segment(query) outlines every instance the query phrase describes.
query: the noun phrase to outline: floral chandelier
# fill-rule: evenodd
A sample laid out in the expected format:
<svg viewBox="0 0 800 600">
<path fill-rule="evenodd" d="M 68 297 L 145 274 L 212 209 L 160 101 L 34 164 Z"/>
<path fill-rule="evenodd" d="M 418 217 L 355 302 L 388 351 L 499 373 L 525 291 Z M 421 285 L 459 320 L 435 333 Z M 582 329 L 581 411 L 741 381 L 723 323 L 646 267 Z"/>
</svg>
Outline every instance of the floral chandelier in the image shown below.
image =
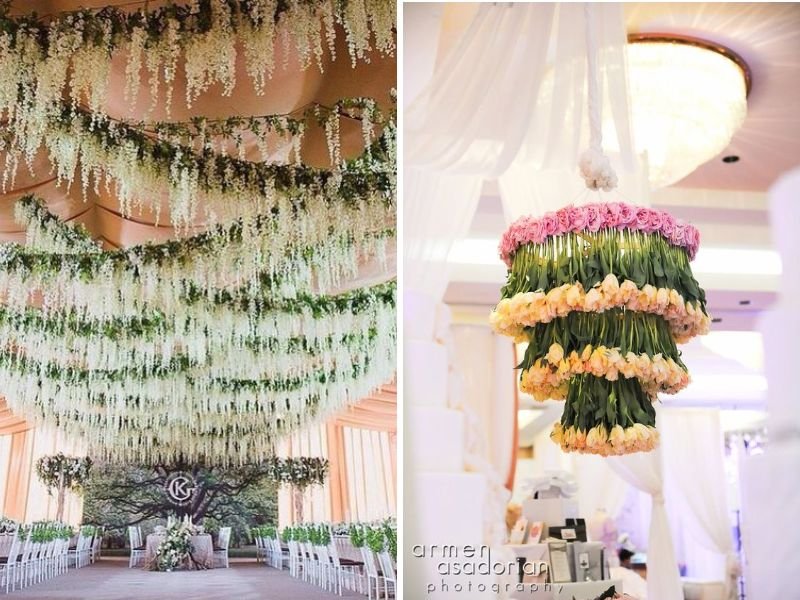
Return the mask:
<svg viewBox="0 0 800 600">
<path fill-rule="evenodd" d="M 521 217 L 504 233 L 498 250 L 509 269 L 501 300 L 489 318 L 494 331 L 529 345 L 520 366 L 520 389 L 540 401 L 550 398 L 565 401 L 563 414 L 550 436 L 564 450 L 608 456 L 651 450 L 659 443 L 654 405 L 659 393 L 675 394 L 689 384 L 688 371 L 676 346 L 708 331 L 710 324 L 705 295 L 692 274 L 690 263 L 699 248 L 699 230 L 661 211 L 612 201 L 565 207 L 537 218 Z M 580 158 L 579 168 L 589 190 L 614 190 L 618 179 L 602 149 L 601 106 L 591 9 L 587 4 L 588 92 L 590 147 Z"/>
<path fill-rule="evenodd" d="M 103 251 L 88 233 L 51 215 L 42 199 L 28 195 L 15 203 L 15 218 L 26 229 L 26 244 L 0 244 L 0 390 L 13 411 L 85 439 L 91 453 L 106 459 L 142 462 L 202 461 L 208 464 L 244 464 L 274 457 L 276 442 L 298 428 L 329 415 L 366 395 L 395 374 L 395 281 L 356 288 L 352 283 L 366 261 L 384 265 L 396 237 L 396 153 L 395 112 L 382 112 L 374 98 L 343 98 L 328 106 L 312 103 L 291 114 L 213 119 L 197 116 L 186 122 L 117 121 L 104 113 L 113 57 L 125 55 L 126 98 L 133 103 L 145 71 L 153 100 L 190 105 L 213 84 L 221 84 L 223 96 L 233 93 L 237 52 L 241 52 L 255 91 L 260 94 L 276 69 L 275 44 L 295 48 L 302 68 L 322 67 L 325 52 L 333 56 L 337 36 L 345 36 L 350 62 L 367 61 L 369 52 L 394 52 L 395 3 L 384 0 L 313 1 L 287 4 L 268 0 L 202 0 L 186 6 L 170 4 L 156 10 L 83 10 L 54 16 L 45 23 L 33 17 L 10 17 L 6 3 L 0 9 L 0 113 L 6 125 L 0 135 L 4 155 L 3 190 L 12 187 L 18 167 L 31 167 L 37 152 L 47 152 L 59 185 L 79 187 L 85 200 L 92 188 L 113 189 L 125 218 L 146 207 L 175 227 L 178 240 Z M 309 126 L 323 129 L 331 168 L 314 168 L 301 163 L 301 150 Z M 346 160 L 341 153 L 340 121 L 360 122 L 364 148 L 360 156 Z M 186 98 L 172 97 L 178 64 L 185 70 Z"/>
<path fill-rule="evenodd" d="M 653 405 L 658 393 L 675 394 L 689 384 L 689 376 L 676 345 L 708 331 L 710 324 L 704 293 L 693 276 L 688 262 L 695 256 L 700 238 L 696 229 L 661 211 L 614 202 L 566 207 L 537 219 L 526 216 L 511 225 L 502 238 L 500 252 L 509 268 L 508 280 L 490 320 L 495 332 L 529 343 L 521 365 L 520 389 L 541 401 L 549 398 L 566 400 L 564 412 L 551 437 L 565 450 L 608 455 L 653 449 L 658 441 Z"/>
</svg>

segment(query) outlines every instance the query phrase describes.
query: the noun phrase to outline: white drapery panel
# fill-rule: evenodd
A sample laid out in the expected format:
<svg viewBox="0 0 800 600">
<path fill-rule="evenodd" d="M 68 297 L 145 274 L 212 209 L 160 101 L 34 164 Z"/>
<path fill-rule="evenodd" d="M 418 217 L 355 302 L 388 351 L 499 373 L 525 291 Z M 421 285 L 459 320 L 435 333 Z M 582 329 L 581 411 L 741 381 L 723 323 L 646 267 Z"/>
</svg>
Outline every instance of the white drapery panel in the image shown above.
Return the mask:
<svg viewBox="0 0 800 600">
<path fill-rule="evenodd" d="M 664 452 L 665 469 L 679 509 L 678 515 L 688 543 L 696 543 L 715 554 L 717 560 L 689 563 L 690 576 L 725 581 L 729 598 L 735 598 L 738 593 L 736 582 L 738 568 L 737 557 L 734 552 L 729 511 L 728 507 L 724 466 L 724 440 L 721 429 L 719 411 L 715 409 L 672 409 L 659 414 L 659 425 Z"/>
<path fill-rule="evenodd" d="M 604 458 L 596 455 L 582 454 L 574 454 L 573 459 L 574 471 L 578 484 L 578 499 L 580 514 L 589 517 L 593 515 L 599 510 L 604 510 L 613 520 L 618 516 L 625 500 L 628 484 L 615 473 Z"/>
<path fill-rule="evenodd" d="M 482 180 L 481 176 L 446 175 L 422 169 L 406 167 L 404 177 L 404 230 L 403 234 L 404 248 L 404 265 L 403 282 L 405 291 L 413 291 L 428 297 L 433 304 L 442 301 L 448 282 L 448 255 L 454 244 L 466 236 L 475 213 L 480 195 Z"/>
<path fill-rule="evenodd" d="M 441 172 L 456 173 L 493 179 L 503 173 L 517 154 L 527 132 L 544 70 L 555 8 L 555 4 L 484 4 L 459 42 L 438 68 L 431 83 L 407 110 L 404 116 L 404 126 L 406 134 L 404 165 L 419 166 Z"/>
<path fill-rule="evenodd" d="M 648 569 L 647 578 L 648 600 L 681 600 L 683 595 L 664 499 L 664 483 L 661 458 L 661 447 L 649 452 L 640 452 L 623 456 L 607 458 L 609 466 L 623 479 L 636 488 L 652 496 L 652 510 L 648 549 Z"/>
</svg>

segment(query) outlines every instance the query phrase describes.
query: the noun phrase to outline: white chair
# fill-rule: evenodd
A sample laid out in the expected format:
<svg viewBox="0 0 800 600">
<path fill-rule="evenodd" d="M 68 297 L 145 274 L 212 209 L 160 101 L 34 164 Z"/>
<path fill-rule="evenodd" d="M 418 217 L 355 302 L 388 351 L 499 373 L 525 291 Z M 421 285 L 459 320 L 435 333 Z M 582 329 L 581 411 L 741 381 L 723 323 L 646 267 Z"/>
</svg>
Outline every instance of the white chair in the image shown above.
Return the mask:
<svg viewBox="0 0 800 600">
<path fill-rule="evenodd" d="M 335 539 L 328 545 L 328 552 L 331 560 L 333 580 L 333 591 L 339 595 L 343 595 L 343 589 L 347 589 L 362 592 L 361 579 L 359 570 L 363 563 L 358 563 L 355 561 L 340 558 Z"/>
<path fill-rule="evenodd" d="M 284 549 L 280 538 L 276 531 L 275 537 L 271 539 L 274 556 L 274 564 L 277 569 L 282 570 L 285 568 L 290 568 L 291 559 L 289 550 L 284 550 Z"/>
<path fill-rule="evenodd" d="M 256 562 L 267 562 L 267 553 L 264 539 L 259 532 L 258 534 L 254 535 L 254 540 L 256 548 Z"/>
<path fill-rule="evenodd" d="M 101 558 L 102 548 L 102 542 L 104 535 L 104 527 L 96 527 L 90 550 L 90 561 L 92 564 Z"/>
<path fill-rule="evenodd" d="M 317 565 L 318 573 L 317 584 L 325 590 L 333 590 L 333 571 L 327 547 L 326 546 L 314 545 L 313 548 L 317 558 Z"/>
<path fill-rule="evenodd" d="M 231 527 L 222 527 L 219 532 L 218 541 L 218 545 L 213 550 L 214 561 L 218 560 L 223 564 L 224 568 L 229 568 L 229 558 L 228 551 L 231 533 Z"/>
<path fill-rule="evenodd" d="M 290 573 L 293 577 L 300 578 L 305 568 L 305 563 L 300 545 L 297 541 L 288 541 L 289 551 L 289 563 Z"/>
<path fill-rule="evenodd" d="M 308 542 L 300 543 L 306 566 L 305 571 L 306 577 L 303 579 L 311 583 L 317 583 L 319 575 L 319 564 L 312 544 Z"/>
<path fill-rule="evenodd" d="M 5 585 L 6 594 L 8 594 L 10 589 L 14 592 L 19 566 L 18 560 L 20 553 L 22 542 L 19 537 L 19 532 L 17 528 L 12 535 L 4 536 L 11 540 L 8 546 L 8 553 L 6 557 L 0 558 L 0 586 Z M 8 540 L 3 541 L 8 542 Z"/>
<path fill-rule="evenodd" d="M 144 560 L 145 554 L 145 547 L 142 545 L 140 529 L 138 527 L 130 526 L 128 528 L 130 546 L 131 550 L 129 562 L 129 568 L 136 566 L 139 562 Z"/>
<path fill-rule="evenodd" d="M 378 554 L 378 559 L 381 569 L 384 586 L 385 598 L 390 598 L 390 590 L 391 592 L 391 596 L 396 596 L 397 582 L 395 568 L 392 558 L 386 550 Z"/>
<path fill-rule="evenodd" d="M 366 579 L 368 598 L 371 600 L 373 589 L 375 592 L 375 599 L 381 599 L 381 577 L 378 572 L 375 554 L 372 550 L 365 546 L 361 548 L 362 557 L 364 562 L 364 575 Z"/>
<path fill-rule="evenodd" d="M 78 569 L 88 565 L 90 558 L 90 550 L 92 539 L 92 535 L 86 535 L 86 530 L 81 528 L 75 548 L 68 551 L 68 562 L 72 561 L 74 568 Z"/>
</svg>

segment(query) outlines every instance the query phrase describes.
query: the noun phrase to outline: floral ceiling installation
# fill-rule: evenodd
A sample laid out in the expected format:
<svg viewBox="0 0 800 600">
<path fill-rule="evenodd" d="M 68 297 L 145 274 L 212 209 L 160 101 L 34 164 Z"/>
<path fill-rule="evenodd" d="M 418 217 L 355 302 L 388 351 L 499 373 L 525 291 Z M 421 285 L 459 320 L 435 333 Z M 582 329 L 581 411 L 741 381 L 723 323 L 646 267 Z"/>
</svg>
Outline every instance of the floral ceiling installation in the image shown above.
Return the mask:
<svg viewBox="0 0 800 600">
<path fill-rule="evenodd" d="M 562 418 L 551 436 L 566 451 L 611 455 L 650 450 L 658 443 L 653 405 L 658 393 L 675 394 L 689 384 L 689 376 L 676 345 L 710 330 L 705 295 L 692 274 L 689 262 L 696 254 L 700 239 L 697 230 L 661 211 L 611 202 L 564 208 L 539 218 L 524 217 L 511 225 L 502 238 L 499 254 L 509 267 L 508 280 L 490 320 L 495 331 L 529 344 L 521 365 L 520 388 L 540 401 L 550 398 L 566 400 Z"/>
<path fill-rule="evenodd" d="M 75 105 L 86 101 L 93 112 L 102 112 L 114 53 L 127 55 L 125 97 L 133 105 L 141 82 L 141 69 L 145 68 L 154 103 L 162 84 L 166 109 L 175 101 L 184 100 L 188 106 L 214 83 L 222 84 L 223 95 L 230 96 L 234 91 L 237 54 L 243 52 L 247 72 L 259 94 L 278 66 L 275 62 L 275 47 L 295 47 L 303 69 L 315 64 L 321 69 L 326 48 L 335 57 L 335 37 L 344 32 L 351 61 L 364 60 L 373 48 L 386 55 L 395 52 L 396 3 L 385 0 L 303 0 L 288 2 L 280 0 L 197 0 L 181 5 L 173 4 L 154 10 L 143 8 L 132 12 L 109 6 L 100 10 L 86 9 L 63 14 L 46 22 L 35 16 L 9 17 L 7 2 L 0 9 L 0 109 L 24 121 L 39 121 L 57 106 L 65 94 Z M 178 65 L 183 64 L 187 83 L 185 99 L 172 98 Z"/>
<path fill-rule="evenodd" d="M 115 120 L 104 113 L 113 58 L 125 58 L 126 97 L 133 106 L 145 72 L 154 104 L 191 103 L 218 83 L 224 96 L 233 94 L 238 53 L 259 95 L 276 69 L 276 50 L 295 48 L 303 70 L 335 57 L 335 37 L 344 36 L 353 66 L 373 52 L 394 53 L 395 3 L 384 0 L 305 0 L 289 3 L 266 0 L 206 0 L 151 10 L 83 10 L 44 18 L 10 16 L 8 3 L 0 2 L 0 147 L 3 151 L 3 190 L 12 189 L 18 168 L 30 168 L 44 148 L 60 188 L 87 201 L 102 188 L 115 196 L 123 219 L 146 213 L 165 218 L 174 228 L 176 239 L 105 251 L 88 231 L 62 221 L 49 211 L 44 199 L 29 195 L 17 200 L 14 217 L 26 229 L 26 244 L 0 243 L 0 390 L 14 411 L 84 439 L 94 456 L 140 463 L 201 460 L 211 464 L 248 464 L 274 456 L 276 441 L 301 426 L 323 418 L 364 397 L 395 374 L 396 286 L 386 263 L 396 237 L 396 155 L 395 112 L 384 113 L 371 97 L 342 98 L 328 106 L 313 102 L 289 114 L 211 119 L 198 115 L 185 122 Z M 314 168 L 301 162 L 304 137 L 311 126 L 322 129 L 331 167 Z M 364 148 L 358 157 L 342 155 L 340 121 L 360 123 Z M 186 70 L 186 97 L 173 97 L 178 65 Z M 358 284 L 363 264 L 377 264 L 382 274 Z"/>
</svg>

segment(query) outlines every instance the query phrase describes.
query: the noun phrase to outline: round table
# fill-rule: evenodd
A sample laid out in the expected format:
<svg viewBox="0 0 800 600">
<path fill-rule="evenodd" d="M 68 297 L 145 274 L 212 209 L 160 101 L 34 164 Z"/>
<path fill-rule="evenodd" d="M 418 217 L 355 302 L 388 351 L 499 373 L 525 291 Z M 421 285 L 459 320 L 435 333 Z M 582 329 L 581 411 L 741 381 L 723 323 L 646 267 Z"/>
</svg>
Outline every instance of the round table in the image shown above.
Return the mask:
<svg viewBox="0 0 800 600">
<path fill-rule="evenodd" d="M 192 547 L 191 556 L 181 566 L 181 568 L 189 569 L 214 568 L 212 536 L 208 534 L 192 535 L 190 541 Z M 156 570 L 156 551 L 158 547 L 165 538 L 164 534 L 153 533 L 148 535 L 146 539 L 145 552 L 145 569 L 150 570 Z"/>
</svg>

